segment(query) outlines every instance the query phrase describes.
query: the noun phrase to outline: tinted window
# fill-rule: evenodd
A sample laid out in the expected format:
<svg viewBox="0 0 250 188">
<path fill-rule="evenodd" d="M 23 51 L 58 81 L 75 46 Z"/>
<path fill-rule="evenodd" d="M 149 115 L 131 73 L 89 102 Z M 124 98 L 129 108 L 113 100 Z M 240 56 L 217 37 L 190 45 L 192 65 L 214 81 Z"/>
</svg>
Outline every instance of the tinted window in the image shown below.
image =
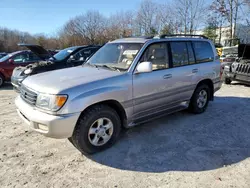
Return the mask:
<svg viewBox="0 0 250 188">
<path fill-rule="evenodd" d="M 28 55 L 26 54 L 21 54 L 14 56 L 13 59 L 16 64 L 21 63 L 26 63 L 24 62 L 28 61 Z"/>
<path fill-rule="evenodd" d="M 76 61 L 85 61 L 93 52 L 92 51 L 94 50 L 90 49 L 84 49 L 80 51 L 75 54 L 73 59 Z"/>
<path fill-rule="evenodd" d="M 200 63 L 213 61 L 214 57 L 214 54 L 210 44 L 208 42 L 202 41 L 195 41 L 197 42 L 193 42 L 194 49 L 196 57 L 197 64 L 198 63 Z"/>
<path fill-rule="evenodd" d="M 28 56 L 28 61 L 40 61 L 41 60 L 36 54 L 30 53 Z"/>
<path fill-rule="evenodd" d="M 173 67 L 177 67 L 185 65 L 188 65 L 188 52 L 186 42 L 172 42 L 170 43 L 171 47 L 171 50 L 173 63 Z"/>
<path fill-rule="evenodd" d="M 144 53 L 140 61 L 140 62 L 147 61 L 152 62 L 153 68 L 153 70 L 157 70 L 169 68 L 169 65 L 168 52 L 166 43 L 157 43 L 150 45 Z"/>
</svg>

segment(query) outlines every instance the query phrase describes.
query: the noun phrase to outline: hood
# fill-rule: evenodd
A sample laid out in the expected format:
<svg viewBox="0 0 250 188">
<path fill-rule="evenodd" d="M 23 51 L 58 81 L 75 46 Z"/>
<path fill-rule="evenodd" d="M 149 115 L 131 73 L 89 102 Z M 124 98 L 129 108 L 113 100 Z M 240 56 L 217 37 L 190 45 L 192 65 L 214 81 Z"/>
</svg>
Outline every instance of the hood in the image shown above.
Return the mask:
<svg viewBox="0 0 250 188">
<path fill-rule="evenodd" d="M 241 58 L 246 59 L 250 59 L 250 44 L 240 44 L 238 47 L 238 57 Z"/>
<path fill-rule="evenodd" d="M 87 66 L 77 66 L 79 67 L 74 67 L 70 68 L 51 71 L 27 77 L 22 83 L 29 88 L 35 91 L 37 91 L 43 93 L 53 94 L 57 94 L 66 89 L 81 85 L 86 84 L 103 79 L 123 74 L 122 72 L 119 72 L 108 70 L 109 69 L 91 67 Z"/>
<path fill-rule="evenodd" d="M 40 45 L 26 44 L 18 44 L 18 46 L 25 47 L 32 51 L 35 54 L 43 60 L 46 60 L 52 57 L 52 55 L 45 49 L 41 46 Z"/>
</svg>

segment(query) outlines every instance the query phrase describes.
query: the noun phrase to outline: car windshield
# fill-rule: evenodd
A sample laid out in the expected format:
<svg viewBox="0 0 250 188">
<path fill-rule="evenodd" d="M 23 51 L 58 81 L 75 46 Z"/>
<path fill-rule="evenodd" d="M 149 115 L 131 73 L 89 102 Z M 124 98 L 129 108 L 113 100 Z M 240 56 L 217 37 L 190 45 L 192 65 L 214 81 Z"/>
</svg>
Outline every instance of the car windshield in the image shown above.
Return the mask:
<svg viewBox="0 0 250 188">
<path fill-rule="evenodd" d="M 56 60 L 60 61 L 64 59 L 74 52 L 77 48 L 78 47 L 72 47 L 64 49 L 57 53 L 53 56 Z"/>
<path fill-rule="evenodd" d="M 95 53 L 88 61 L 86 65 L 102 66 L 103 67 L 112 68 L 121 71 L 125 71 L 129 68 L 135 57 L 143 45 L 143 43 L 108 43 Z"/>
<path fill-rule="evenodd" d="M 13 54 L 9 54 L 5 56 L 0 59 L 0 62 L 3 62 L 9 59 L 12 55 Z"/>
<path fill-rule="evenodd" d="M 233 54 L 231 55 L 236 54 L 238 54 L 238 47 L 233 47 L 229 48 L 224 48 L 223 50 L 223 54 L 222 55 L 224 56 L 229 55 Z"/>
</svg>

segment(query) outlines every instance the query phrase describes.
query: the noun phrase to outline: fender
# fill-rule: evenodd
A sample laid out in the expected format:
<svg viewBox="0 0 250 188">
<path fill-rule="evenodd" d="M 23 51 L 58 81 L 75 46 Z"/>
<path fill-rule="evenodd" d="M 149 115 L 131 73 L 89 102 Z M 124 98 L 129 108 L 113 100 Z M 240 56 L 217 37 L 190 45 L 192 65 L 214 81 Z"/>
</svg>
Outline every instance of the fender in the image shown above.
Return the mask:
<svg viewBox="0 0 250 188">
<path fill-rule="evenodd" d="M 107 87 L 97 88 L 83 93 L 73 98 L 69 98 L 67 102 L 65 107 L 58 113 L 62 114 L 75 113 L 84 111 L 86 108 L 94 104 L 105 101 L 110 100 L 114 100 L 120 103 L 122 107 L 123 107 L 125 111 L 127 116 L 131 113 L 133 108 L 132 101 L 132 90 L 131 88 L 116 86 L 109 86 Z"/>
</svg>

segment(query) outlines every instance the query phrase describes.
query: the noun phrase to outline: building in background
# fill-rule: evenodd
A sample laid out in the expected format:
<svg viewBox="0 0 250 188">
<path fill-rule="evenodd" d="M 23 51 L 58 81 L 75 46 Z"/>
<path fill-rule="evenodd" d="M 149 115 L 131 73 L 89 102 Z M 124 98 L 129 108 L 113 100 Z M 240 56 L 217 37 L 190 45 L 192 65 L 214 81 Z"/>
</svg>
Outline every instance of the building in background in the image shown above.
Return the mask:
<svg viewBox="0 0 250 188">
<path fill-rule="evenodd" d="M 235 45 L 239 43 L 237 42 L 244 43 L 250 43 L 250 27 L 245 25 L 239 24 L 237 24 L 236 31 L 236 33 L 237 39 L 230 39 L 230 26 L 223 27 L 219 28 L 216 29 L 216 38 L 214 42 L 215 43 L 219 44 L 219 43 L 223 46 L 230 46 L 230 43 L 233 45 Z M 204 30 L 197 30 L 193 32 L 195 33 L 193 34 L 202 35 L 204 34 Z M 231 41 L 232 41 L 234 42 L 230 42 Z M 234 36 L 234 33 L 233 34 Z"/>
</svg>

